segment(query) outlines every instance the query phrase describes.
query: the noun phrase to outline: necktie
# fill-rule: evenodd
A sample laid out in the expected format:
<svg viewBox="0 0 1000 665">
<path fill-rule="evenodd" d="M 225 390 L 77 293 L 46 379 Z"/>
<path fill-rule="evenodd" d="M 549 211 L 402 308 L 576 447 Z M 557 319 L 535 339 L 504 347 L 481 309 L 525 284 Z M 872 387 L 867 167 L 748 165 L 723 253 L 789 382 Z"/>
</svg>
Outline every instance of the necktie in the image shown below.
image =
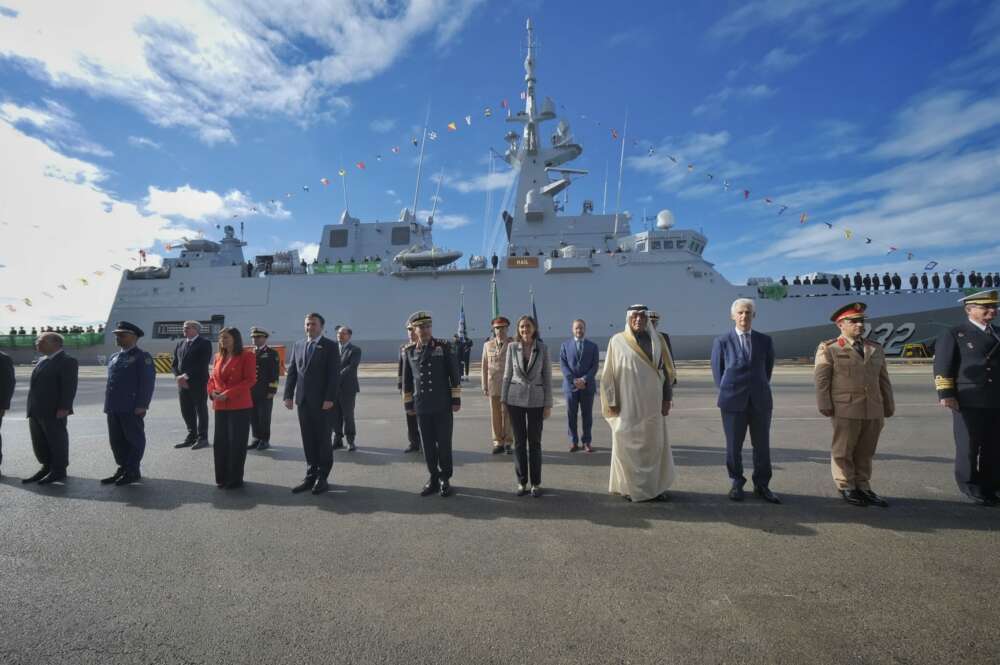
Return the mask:
<svg viewBox="0 0 1000 665">
<path fill-rule="evenodd" d="M 311 340 L 307 343 L 306 350 L 306 364 L 308 365 L 311 360 L 315 346 L 315 341 Z"/>
<path fill-rule="evenodd" d="M 582 341 L 578 340 L 576 342 L 576 352 L 578 357 L 581 355 L 582 351 Z"/>
<path fill-rule="evenodd" d="M 858 338 L 853 345 L 854 350 L 859 354 L 862 359 L 864 358 L 864 346 L 863 342 Z"/>
<path fill-rule="evenodd" d="M 739 335 L 741 347 L 741 351 L 744 359 L 748 361 L 749 359 L 749 349 L 746 334 L 741 334 Z"/>
</svg>

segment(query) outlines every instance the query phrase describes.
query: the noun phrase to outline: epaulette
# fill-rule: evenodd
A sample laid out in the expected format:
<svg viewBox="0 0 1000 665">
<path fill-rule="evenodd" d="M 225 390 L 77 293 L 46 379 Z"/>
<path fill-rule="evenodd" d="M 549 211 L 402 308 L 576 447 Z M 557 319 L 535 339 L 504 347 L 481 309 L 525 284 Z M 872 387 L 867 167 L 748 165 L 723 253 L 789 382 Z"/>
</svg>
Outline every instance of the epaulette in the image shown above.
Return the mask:
<svg viewBox="0 0 1000 665">
<path fill-rule="evenodd" d="M 842 339 L 839 336 L 838 338 L 834 338 L 820 342 L 819 346 L 824 347 L 833 345 L 837 343 L 838 339 Z"/>
<path fill-rule="evenodd" d="M 416 344 L 416 342 L 410 342 L 401 346 L 401 349 L 408 350 L 412 348 L 415 348 Z"/>
<path fill-rule="evenodd" d="M 939 375 L 934 377 L 935 385 L 935 389 L 939 391 L 954 390 L 956 386 L 955 378 L 946 377 Z"/>
</svg>

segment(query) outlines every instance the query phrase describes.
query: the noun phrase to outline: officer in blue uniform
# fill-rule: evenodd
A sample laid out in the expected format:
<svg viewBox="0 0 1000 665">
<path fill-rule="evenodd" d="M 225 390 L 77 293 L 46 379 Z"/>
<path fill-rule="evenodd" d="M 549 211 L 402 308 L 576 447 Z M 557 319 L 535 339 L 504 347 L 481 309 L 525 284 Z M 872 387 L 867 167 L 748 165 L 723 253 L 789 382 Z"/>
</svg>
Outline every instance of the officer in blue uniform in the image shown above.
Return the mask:
<svg viewBox="0 0 1000 665">
<path fill-rule="evenodd" d="M 461 407 L 461 378 L 459 361 L 448 342 L 432 337 L 432 317 L 428 312 L 419 311 L 410 316 L 408 322 L 417 332 L 417 340 L 403 348 L 403 400 L 405 413 L 416 416 L 425 459 L 431 477 L 420 493 L 423 497 L 438 491 L 443 498 L 451 495 L 453 414 Z"/>
<path fill-rule="evenodd" d="M 993 323 L 998 307 L 998 291 L 986 290 L 961 298 L 968 319 L 937 338 L 934 363 L 935 384 L 940 404 L 952 410 L 954 436 L 956 447 L 955 478 L 960 490 L 978 505 L 996 506 L 999 502 L 997 494 L 1000 489 L 1000 332 Z"/>
<path fill-rule="evenodd" d="M 155 385 L 155 370 L 151 355 L 136 346 L 137 340 L 145 334 L 139 327 L 126 321 L 120 321 L 113 332 L 120 351 L 112 355 L 108 362 L 108 375 L 104 411 L 107 415 L 110 445 L 118 468 L 112 476 L 101 480 L 102 484 L 128 485 L 141 480 L 140 465 L 146 443 L 144 428 L 144 417 L 151 401 Z"/>
</svg>

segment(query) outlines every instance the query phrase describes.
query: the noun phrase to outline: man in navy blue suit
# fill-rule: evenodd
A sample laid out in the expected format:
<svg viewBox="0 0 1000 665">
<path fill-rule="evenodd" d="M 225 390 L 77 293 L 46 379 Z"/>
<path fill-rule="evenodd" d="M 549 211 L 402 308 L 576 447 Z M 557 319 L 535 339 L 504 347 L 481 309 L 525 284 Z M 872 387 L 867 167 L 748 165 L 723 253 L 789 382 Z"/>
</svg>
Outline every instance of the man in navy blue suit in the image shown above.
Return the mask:
<svg viewBox="0 0 1000 665">
<path fill-rule="evenodd" d="M 753 475 L 754 493 L 770 503 L 780 503 L 780 499 L 768 488 L 772 473 L 769 448 L 769 433 L 773 403 L 769 384 L 774 364 L 774 351 L 771 337 L 750 329 L 755 313 L 755 305 L 752 299 L 739 298 L 731 305 L 731 316 L 735 324 L 735 329 L 714 340 L 711 359 L 714 381 L 719 390 L 718 401 L 727 442 L 726 462 L 731 485 L 728 497 L 734 501 L 743 501 L 745 479 L 743 473 L 742 448 L 748 429 L 753 447 Z"/>
<path fill-rule="evenodd" d="M 596 344 L 589 340 L 585 339 L 586 325 L 582 319 L 575 319 L 572 325 L 573 338 L 561 344 L 560 363 L 563 376 L 563 389 L 567 404 L 568 424 L 568 432 L 571 443 L 570 452 L 579 451 L 581 442 L 585 452 L 592 453 L 592 414 L 596 385 L 595 378 L 599 363 L 599 350 Z M 577 422 L 577 410 L 581 410 L 583 431 L 582 437 L 578 437 Z"/>
</svg>

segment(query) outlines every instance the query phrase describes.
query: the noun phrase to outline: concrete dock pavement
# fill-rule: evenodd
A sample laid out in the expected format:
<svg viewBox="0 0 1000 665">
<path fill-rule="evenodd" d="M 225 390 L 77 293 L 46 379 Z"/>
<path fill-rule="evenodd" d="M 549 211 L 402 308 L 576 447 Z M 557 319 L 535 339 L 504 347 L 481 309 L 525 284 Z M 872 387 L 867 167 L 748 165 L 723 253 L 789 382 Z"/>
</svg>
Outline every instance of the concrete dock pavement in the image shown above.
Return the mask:
<svg viewBox="0 0 1000 665">
<path fill-rule="evenodd" d="M 416 496 L 427 475 L 421 458 L 405 453 L 405 426 L 392 365 L 364 366 L 358 399 L 358 452 L 337 451 L 329 495 L 291 495 L 305 468 L 295 414 L 275 404 L 271 451 L 248 453 L 244 489 L 224 492 L 214 486 L 211 450 L 172 449 L 185 436 L 172 378 L 161 375 L 147 420 L 148 444 L 142 485 L 116 488 L 97 484 L 114 469 L 101 410 L 104 386 L 101 368 L 82 368 L 76 413 L 70 420 L 70 477 L 66 485 L 42 487 L 19 483 L 36 470 L 23 413 L 28 368 L 19 368 L 15 403 L 3 422 L 4 457 L 0 482 L 0 662 L 6 663 L 560 663 L 1000 663 L 996 626 L 1000 608 L 1000 510 L 966 504 L 953 484 L 951 417 L 937 405 L 927 364 L 893 364 L 890 368 L 898 414 L 887 422 L 875 460 L 873 487 L 893 503 L 889 509 L 850 507 L 836 496 L 829 466 L 830 423 L 816 411 L 810 365 L 782 364 L 774 371 L 773 488 L 785 502 L 776 507 L 751 497 L 739 504 L 728 501 L 723 436 L 710 373 L 704 364 L 682 364 L 669 429 L 679 476 L 667 504 L 630 504 L 607 494 L 610 434 L 602 418 L 595 418 L 595 454 L 568 453 L 561 396 L 543 432 L 545 496 L 516 498 L 512 457 L 490 455 L 489 411 L 474 368 L 455 422 L 455 497 Z"/>
</svg>

